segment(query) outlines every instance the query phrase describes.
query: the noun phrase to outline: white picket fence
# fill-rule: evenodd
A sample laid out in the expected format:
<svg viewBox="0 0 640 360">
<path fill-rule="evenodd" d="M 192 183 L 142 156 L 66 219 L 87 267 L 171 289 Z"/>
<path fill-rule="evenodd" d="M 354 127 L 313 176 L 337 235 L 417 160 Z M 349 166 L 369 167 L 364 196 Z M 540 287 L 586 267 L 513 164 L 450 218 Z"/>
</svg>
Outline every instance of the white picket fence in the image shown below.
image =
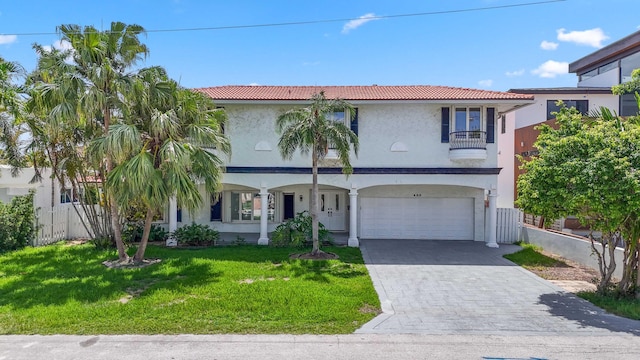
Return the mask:
<svg viewBox="0 0 640 360">
<path fill-rule="evenodd" d="M 40 246 L 56 242 L 61 240 L 88 237 L 88 233 L 84 227 L 80 218 L 74 209 L 70 205 L 68 206 L 49 208 L 44 209 L 39 207 L 36 211 L 36 227 L 37 235 L 32 244 L 34 246 Z M 80 208 L 80 213 L 84 216 L 84 212 Z"/>
<path fill-rule="evenodd" d="M 497 208 L 497 230 L 496 234 L 497 238 L 497 243 L 514 243 L 522 239 L 522 226 L 524 218 L 522 211 L 514 208 Z"/>
</svg>

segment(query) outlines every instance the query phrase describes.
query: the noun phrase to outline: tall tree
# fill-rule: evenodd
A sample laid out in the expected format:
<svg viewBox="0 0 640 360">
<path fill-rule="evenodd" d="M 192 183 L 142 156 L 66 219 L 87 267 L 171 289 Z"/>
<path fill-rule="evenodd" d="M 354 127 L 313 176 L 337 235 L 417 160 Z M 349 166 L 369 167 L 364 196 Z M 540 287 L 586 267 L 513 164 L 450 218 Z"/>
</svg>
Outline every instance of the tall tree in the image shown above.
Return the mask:
<svg viewBox="0 0 640 360">
<path fill-rule="evenodd" d="M 601 118 L 584 120 L 578 110 L 563 108 L 557 115 L 557 130 L 543 124 L 535 146 L 539 151 L 539 155 L 523 163 L 522 168 L 527 171 L 518 178 L 518 206 L 525 211 L 551 219 L 574 215 L 593 229 L 602 233 L 600 240 L 591 236 L 592 250 L 597 254 L 601 272 L 601 279 L 597 289 L 602 292 L 607 290 L 616 266 L 613 254 L 618 241 L 625 241 L 625 253 L 623 267 L 623 279 L 618 285 L 619 292 L 627 294 L 633 291 L 635 273 L 638 263 L 638 244 L 640 232 L 640 199 L 637 195 L 640 191 L 640 159 L 638 155 L 640 148 L 640 128 L 637 117 L 624 120 L 611 115 L 611 111 L 603 111 Z M 601 242 L 602 248 L 595 247 L 596 242 Z"/>
<path fill-rule="evenodd" d="M 190 211 L 196 211 L 203 203 L 198 184 L 203 184 L 208 195 L 219 191 L 224 161 L 221 156 L 230 155 L 230 144 L 220 130 L 224 117 L 224 110 L 216 108 L 211 99 L 201 94 L 179 87 L 175 81 L 169 79 L 164 69 L 156 67 L 141 70 L 132 81 L 123 101 L 125 105 L 122 123 L 111 125 L 111 132 L 97 139 L 90 145 L 90 153 L 99 154 L 110 153 L 117 164 L 107 177 L 107 190 L 114 195 L 116 202 L 123 206 L 135 199 L 140 200 L 147 209 L 142 240 L 133 259 L 124 258 L 120 260 L 138 262 L 143 260 L 154 215 L 167 204 L 170 198 L 175 196 L 179 206 Z"/>
<path fill-rule="evenodd" d="M 342 166 L 343 173 L 349 175 L 353 171 L 350 160 L 350 154 L 352 147 L 357 157 L 359 144 L 357 135 L 342 122 L 335 121 L 330 117 L 336 112 L 344 112 L 351 120 L 355 114 L 355 110 L 351 104 L 341 99 L 327 99 L 323 91 L 310 97 L 311 104 L 307 107 L 291 109 L 280 115 L 276 121 L 276 128 L 281 135 L 278 145 L 281 155 L 284 159 L 291 160 L 298 150 L 304 155 L 311 154 L 312 168 L 312 186 L 311 207 L 310 211 L 312 219 L 312 238 L 313 246 L 311 254 L 316 256 L 320 251 L 319 243 L 318 196 L 318 172 L 319 162 L 326 157 L 331 147 L 336 154 L 338 163 Z"/>
<path fill-rule="evenodd" d="M 24 74 L 24 70 L 18 63 L 6 61 L 0 57 L 0 144 L 2 144 L 2 161 L 12 165 L 12 174 L 17 176 L 17 172 L 22 164 L 19 147 L 20 128 L 16 126 L 22 110 L 24 88 L 17 82 Z"/>
<path fill-rule="evenodd" d="M 37 68 L 28 76 L 27 83 L 30 97 L 25 106 L 24 124 L 29 129 L 30 135 L 25 155 L 36 174 L 34 181 L 42 179 L 42 168 L 51 168 L 51 207 L 54 207 L 54 189 L 57 182 L 64 186 L 70 186 L 75 195 L 79 195 L 79 202 L 73 204 L 73 208 L 90 237 L 109 238 L 112 233 L 109 212 L 100 211 L 98 204 L 97 188 L 94 181 L 102 166 L 98 163 L 89 162 L 82 145 L 89 141 L 98 127 L 95 121 L 86 121 L 82 119 L 79 102 L 84 93 L 86 83 L 77 75 L 74 64 L 69 63 L 70 51 L 46 48 L 35 44 L 34 49 L 38 55 Z"/>
<path fill-rule="evenodd" d="M 113 124 L 119 123 L 125 111 L 123 101 L 126 96 L 125 92 L 130 82 L 134 68 L 148 53 L 148 48 L 140 40 L 140 36 L 144 34 L 144 29 L 138 25 L 127 25 L 121 22 L 113 22 L 108 30 L 100 31 L 93 26 L 63 25 L 57 27 L 62 41 L 70 44 L 67 62 L 61 62 L 59 57 L 47 62 L 41 62 L 38 71 L 41 80 L 35 87 L 38 92 L 34 97 L 39 98 L 42 112 L 37 116 L 75 125 L 84 132 L 81 141 L 74 143 L 81 146 L 86 144 L 96 137 L 109 135 Z M 128 258 L 121 236 L 121 228 L 119 210 L 113 194 L 106 191 L 105 204 L 110 216 L 111 228 L 120 259 Z M 117 165 L 110 153 L 103 153 L 98 161 L 91 164 L 99 181 L 104 183 L 110 171 Z M 45 80 L 43 74 L 55 75 L 55 80 Z M 55 168 L 54 171 L 63 171 Z"/>
</svg>

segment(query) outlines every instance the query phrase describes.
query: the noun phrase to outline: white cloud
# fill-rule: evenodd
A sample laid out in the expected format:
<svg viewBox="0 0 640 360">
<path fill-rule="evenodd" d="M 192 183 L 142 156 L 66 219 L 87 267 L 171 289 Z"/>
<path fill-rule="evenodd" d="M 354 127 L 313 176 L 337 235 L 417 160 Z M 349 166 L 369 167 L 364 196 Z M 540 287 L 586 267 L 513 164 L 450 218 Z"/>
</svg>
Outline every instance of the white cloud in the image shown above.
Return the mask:
<svg viewBox="0 0 640 360">
<path fill-rule="evenodd" d="M 368 13 L 364 15 L 359 17 L 358 19 L 352 20 L 348 22 L 343 26 L 342 33 L 345 34 L 352 30 L 357 28 L 370 21 L 374 20 L 378 20 L 378 19 L 374 13 Z"/>
<path fill-rule="evenodd" d="M 532 74 L 537 75 L 543 78 L 554 78 L 558 75 L 568 74 L 568 62 L 561 62 L 550 60 L 542 64 L 536 69 L 532 70 Z"/>
<path fill-rule="evenodd" d="M 559 41 L 572 42 L 579 45 L 584 45 L 591 46 L 597 48 L 602 48 L 602 41 L 609 39 L 600 28 L 596 28 L 588 30 L 580 31 L 576 31 L 566 32 L 566 29 L 562 28 L 557 30 L 557 38 Z"/>
<path fill-rule="evenodd" d="M 255 83 L 250 83 L 249 86 L 260 86 L 260 84 L 253 82 Z"/>
<path fill-rule="evenodd" d="M 43 49 L 48 52 L 49 52 L 54 48 L 60 50 L 72 50 L 72 46 L 68 41 L 64 40 L 57 40 L 51 45 L 47 45 L 43 46 Z"/>
<path fill-rule="evenodd" d="M 559 44 L 554 42 L 550 42 L 545 40 L 543 40 L 540 45 L 541 49 L 546 50 L 555 50 L 558 48 Z"/>
<path fill-rule="evenodd" d="M 0 44 L 10 44 L 16 41 L 17 40 L 17 36 L 15 35 L 0 35 Z"/>
<path fill-rule="evenodd" d="M 525 71 L 524 69 L 519 69 L 521 70 L 511 71 L 507 71 L 505 74 L 506 76 L 511 77 L 521 76 L 524 75 Z"/>
<path fill-rule="evenodd" d="M 60 50 L 71 50 L 72 48 L 72 47 L 71 43 L 65 40 L 58 40 L 53 43 L 53 47 Z"/>
<path fill-rule="evenodd" d="M 481 80 L 477 83 L 481 86 L 486 87 L 491 87 L 493 83 L 493 80 L 491 79 L 487 79 L 485 80 Z"/>
</svg>

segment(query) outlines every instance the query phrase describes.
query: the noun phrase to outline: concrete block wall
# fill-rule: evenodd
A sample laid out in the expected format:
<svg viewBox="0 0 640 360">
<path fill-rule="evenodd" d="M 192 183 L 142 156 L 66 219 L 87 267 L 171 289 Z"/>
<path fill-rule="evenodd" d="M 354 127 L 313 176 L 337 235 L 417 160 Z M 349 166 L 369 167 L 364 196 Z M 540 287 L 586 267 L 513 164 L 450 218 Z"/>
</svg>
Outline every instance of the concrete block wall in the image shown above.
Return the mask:
<svg viewBox="0 0 640 360">
<path fill-rule="evenodd" d="M 522 232 L 524 242 L 540 246 L 545 250 L 594 269 L 598 271 L 598 265 L 597 258 L 592 253 L 591 245 L 589 240 L 585 238 L 584 239 L 574 236 L 565 235 L 525 225 Z M 615 253 L 616 268 L 613 276 L 619 279 L 622 277 L 623 259 L 623 249 L 617 247 Z"/>
</svg>

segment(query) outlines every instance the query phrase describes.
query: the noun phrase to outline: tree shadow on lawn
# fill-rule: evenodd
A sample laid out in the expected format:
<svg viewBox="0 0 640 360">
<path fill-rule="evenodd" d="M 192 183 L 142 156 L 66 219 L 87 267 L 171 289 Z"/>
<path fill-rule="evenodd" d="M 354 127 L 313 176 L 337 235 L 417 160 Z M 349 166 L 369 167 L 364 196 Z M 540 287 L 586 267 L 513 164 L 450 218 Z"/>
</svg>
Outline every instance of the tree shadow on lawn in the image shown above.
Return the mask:
<svg viewBox="0 0 640 360">
<path fill-rule="evenodd" d="M 608 313 L 595 305 L 572 294 L 561 292 L 542 294 L 539 299 L 539 303 L 549 307 L 549 312 L 553 315 L 577 322 L 584 327 L 592 327 L 606 329 L 613 332 L 622 332 L 631 334 L 636 336 L 640 336 L 640 321 L 621 317 Z"/>
<path fill-rule="evenodd" d="M 6 254 L 0 259 L 0 275 L 6 278 L 0 285 L 0 306 L 10 306 L 16 309 L 40 306 L 61 305 L 73 300 L 84 303 L 95 303 L 111 299 L 117 301 L 118 297 L 128 294 L 138 296 L 149 290 L 182 288 L 217 281 L 221 274 L 192 256 L 176 254 L 169 256 L 163 256 L 162 262 L 148 267 L 136 269 L 109 269 L 101 263 L 114 258 L 114 253 L 101 251 L 89 246 L 81 246 L 65 247 L 56 245 L 41 248 L 35 253 L 31 251 Z"/>
<path fill-rule="evenodd" d="M 358 269 L 353 264 L 322 260 L 291 260 L 287 267 L 293 272 L 294 276 L 309 280 L 326 283 L 331 283 L 330 277 L 336 277 L 344 279 L 362 277 L 368 275 L 364 268 Z"/>
</svg>

